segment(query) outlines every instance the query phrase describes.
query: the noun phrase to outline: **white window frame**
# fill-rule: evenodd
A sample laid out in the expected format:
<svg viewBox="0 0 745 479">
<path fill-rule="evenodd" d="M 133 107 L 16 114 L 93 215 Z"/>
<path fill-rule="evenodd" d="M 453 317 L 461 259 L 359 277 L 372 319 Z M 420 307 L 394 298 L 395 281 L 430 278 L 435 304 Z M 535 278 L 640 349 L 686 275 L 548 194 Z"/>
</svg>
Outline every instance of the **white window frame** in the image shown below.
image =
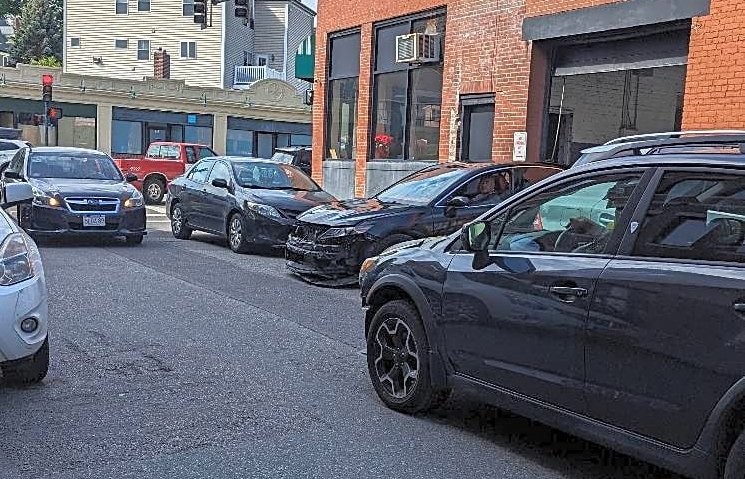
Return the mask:
<svg viewBox="0 0 745 479">
<path fill-rule="evenodd" d="M 115 46 L 114 44 L 115 49 L 120 50 L 128 50 L 129 44 L 129 40 L 127 39 L 116 39 L 114 40 Z M 122 47 L 118 46 L 118 42 L 124 42 L 124 46 Z"/>
<path fill-rule="evenodd" d="M 140 7 L 141 2 L 145 0 L 137 0 L 137 11 L 140 12 L 146 13 L 150 12 L 152 7 L 151 4 L 151 0 L 146 0 L 147 1 L 148 10 L 141 10 Z"/>
<path fill-rule="evenodd" d="M 188 17 L 194 15 L 194 0 L 182 0 L 182 16 Z M 183 11 L 187 5 L 190 6 L 191 12 L 191 14 L 187 14 Z"/>
<path fill-rule="evenodd" d="M 127 0 L 115 0 L 115 14 L 118 15 L 128 15 L 129 13 L 129 4 L 128 6 L 129 1 Z M 125 9 L 125 10 L 122 14 L 118 11 L 120 5 L 124 5 Z"/>
<path fill-rule="evenodd" d="M 138 40 L 137 43 L 137 60 L 140 61 L 150 61 L 151 44 L 150 40 Z M 146 59 L 142 58 L 140 58 L 140 52 L 145 51 L 145 50 L 141 48 L 141 43 L 143 42 L 147 42 L 147 57 Z"/>
<path fill-rule="evenodd" d="M 81 44 L 81 40 L 80 37 L 71 37 L 70 40 L 70 47 L 73 48 L 80 48 Z M 74 41 L 77 40 L 77 45 L 74 44 Z"/>
<path fill-rule="evenodd" d="M 181 41 L 180 44 L 180 58 L 183 59 L 191 59 L 189 60 L 197 59 L 197 41 Z M 193 56 L 190 54 L 192 53 L 191 48 L 193 44 Z M 184 48 L 186 48 L 186 55 L 184 55 Z"/>
<path fill-rule="evenodd" d="M 256 66 L 261 66 L 260 63 L 260 59 L 264 59 L 266 61 L 265 62 L 264 66 L 269 67 L 270 57 L 270 55 L 264 54 L 256 54 L 255 56 L 255 60 Z"/>
</svg>

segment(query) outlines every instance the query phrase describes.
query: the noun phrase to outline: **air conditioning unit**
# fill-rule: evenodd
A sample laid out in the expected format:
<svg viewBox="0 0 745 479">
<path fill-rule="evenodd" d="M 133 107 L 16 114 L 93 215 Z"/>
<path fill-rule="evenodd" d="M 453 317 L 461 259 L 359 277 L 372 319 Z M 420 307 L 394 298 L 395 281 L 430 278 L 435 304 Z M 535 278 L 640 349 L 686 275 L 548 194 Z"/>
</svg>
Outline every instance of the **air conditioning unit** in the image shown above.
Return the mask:
<svg viewBox="0 0 745 479">
<path fill-rule="evenodd" d="M 433 34 L 415 33 L 396 37 L 396 63 L 424 63 L 439 62 L 441 59 L 441 43 L 439 34 Z"/>
</svg>

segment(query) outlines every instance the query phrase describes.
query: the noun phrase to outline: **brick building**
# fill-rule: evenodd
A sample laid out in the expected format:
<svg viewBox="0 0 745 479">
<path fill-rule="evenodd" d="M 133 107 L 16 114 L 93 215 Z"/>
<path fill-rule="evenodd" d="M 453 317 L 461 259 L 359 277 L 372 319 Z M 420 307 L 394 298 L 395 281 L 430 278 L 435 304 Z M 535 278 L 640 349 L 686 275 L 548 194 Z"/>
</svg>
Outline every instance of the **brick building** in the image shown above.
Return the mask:
<svg viewBox="0 0 745 479">
<path fill-rule="evenodd" d="M 405 174 L 437 161 L 545 161 L 571 164 L 583 149 L 623 135 L 696 128 L 741 128 L 745 122 L 745 3 L 738 0 L 449 0 L 378 0 L 367 2 L 344 0 L 319 0 L 318 11 L 314 119 L 314 176 L 339 197 L 370 195 Z M 401 37 L 412 34 L 421 47 L 419 62 L 404 62 L 407 43 Z"/>
</svg>

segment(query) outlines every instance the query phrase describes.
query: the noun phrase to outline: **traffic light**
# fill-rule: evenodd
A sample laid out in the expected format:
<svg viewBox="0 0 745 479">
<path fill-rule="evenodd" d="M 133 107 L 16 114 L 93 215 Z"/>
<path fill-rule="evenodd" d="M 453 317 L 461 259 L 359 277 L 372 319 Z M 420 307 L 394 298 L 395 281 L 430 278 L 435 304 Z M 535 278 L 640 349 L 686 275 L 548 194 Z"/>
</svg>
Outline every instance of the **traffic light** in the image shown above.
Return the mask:
<svg viewBox="0 0 745 479">
<path fill-rule="evenodd" d="M 44 74 L 46 75 L 42 75 L 43 95 L 43 102 L 51 102 L 53 97 L 53 83 L 54 79 L 52 75 Z"/>
<path fill-rule="evenodd" d="M 194 23 L 202 25 L 203 27 L 207 27 L 208 23 L 207 17 L 208 15 L 208 0 L 194 0 Z"/>
<path fill-rule="evenodd" d="M 249 14 L 249 0 L 235 0 L 235 16 L 241 18 L 248 19 L 250 15 Z"/>
<path fill-rule="evenodd" d="M 57 107 L 50 107 L 47 111 L 48 118 L 50 123 L 54 125 L 56 125 L 59 119 L 61 119 L 63 115 L 63 111 L 61 108 Z"/>
</svg>

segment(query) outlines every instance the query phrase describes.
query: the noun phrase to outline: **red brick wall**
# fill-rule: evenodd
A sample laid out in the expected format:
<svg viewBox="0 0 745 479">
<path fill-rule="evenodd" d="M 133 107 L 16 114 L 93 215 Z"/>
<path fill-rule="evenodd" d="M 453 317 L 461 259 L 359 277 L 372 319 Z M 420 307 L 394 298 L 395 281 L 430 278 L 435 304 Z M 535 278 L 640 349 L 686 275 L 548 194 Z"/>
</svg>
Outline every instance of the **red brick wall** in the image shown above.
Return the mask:
<svg viewBox="0 0 745 479">
<path fill-rule="evenodd" d="M 577 9 L 597 6 L 626 0 L 527 0 L 526 11 L 526 15 L 531 17 L 556 13 Z"/>
<path fill-rule="evenodd" d="M 740 129 L 745 128 L 745 4 L 740 0 L 712 0 L 710 15 L 694 19 L 691 36 L 684 105 L 683 129 L 735 128 Z"/>
</svg>

